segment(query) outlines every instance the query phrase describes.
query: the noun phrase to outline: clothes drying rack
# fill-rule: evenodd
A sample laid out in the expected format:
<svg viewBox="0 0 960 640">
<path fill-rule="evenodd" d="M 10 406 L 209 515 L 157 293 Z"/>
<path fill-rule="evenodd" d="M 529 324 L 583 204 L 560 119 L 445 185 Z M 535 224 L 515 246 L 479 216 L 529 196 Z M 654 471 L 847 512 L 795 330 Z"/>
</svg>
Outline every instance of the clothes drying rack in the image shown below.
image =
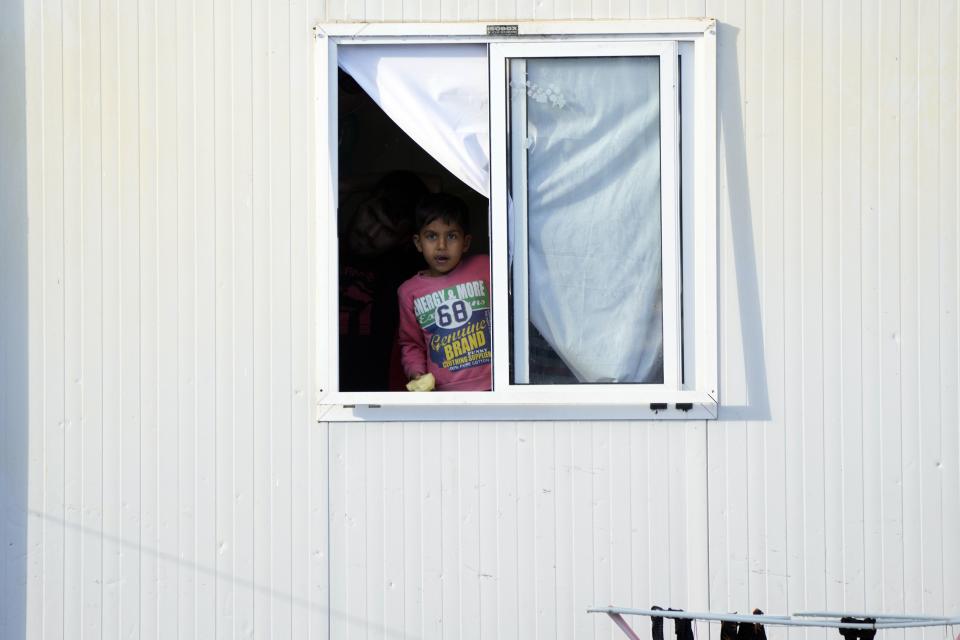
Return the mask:
<svg viewBox="0 0 960 640">
<path fill-rule="evenodd" d="M 653 618 L 665 618 L 757 624 L 769 626 L 832 628 L 858 630 L 904 629 L 910 628 L 960 625 L 960 617 L 898 614 L 817 611 L 813 612 L 800 612 L 789 615 L 747 614 L 736 614 L 653 609 L 638 609 L 608 606 L 588 609 L 588 613 L 605 613 L 627 636 L 630 640 L 641 640 L 622 616 L 645 616 Z M 854 622 L 846 621 L 851 618 L 858 619 Z"/>
</svg>

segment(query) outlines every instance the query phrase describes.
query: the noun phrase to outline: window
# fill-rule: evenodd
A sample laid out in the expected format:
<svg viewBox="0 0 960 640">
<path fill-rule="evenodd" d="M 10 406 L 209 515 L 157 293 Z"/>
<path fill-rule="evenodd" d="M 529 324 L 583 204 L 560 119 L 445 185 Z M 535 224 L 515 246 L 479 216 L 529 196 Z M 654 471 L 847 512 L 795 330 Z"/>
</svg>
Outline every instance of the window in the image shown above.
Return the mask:
<svg viewBox="0 0 960 640">
<path fill-rule="evenodd" d="M 605 23 L 404 25 L 325 25 L 318 28 L 318 198 L 320 251 L 318 313 L 320 418 L 326 420 L 709 418 L 717 414 L 715 24 L 710 20 Z M 470 205 L 474 238 L 490 256 L 490 304 L 492 311 L 492 391 L 416 393 L 378 389 L 348 391 L 337 328 L 342 308 L 337 282 L 344 267 L 338 252 L 338 228 L 344 229 L 344 183 L 356 177 L 343 175 L 343 71 L 348 51 L 354 59 L 383 52 L 386 44 L 425 58 L 412 70 L 470 63 L 486 66 L 490 85 L 482 87 L 489 106 L 488 151 L 478 154 L 469 140 L 435 152 L 415 129 L 432 126 L 432 104 L 419 108 L 401 95 L 393 96 L 414 123 L 406 124 L 403 115 L 390 115 L 413 140 L 401 163 L 434 175 L 441 191 L 461 190 Z M 478 162 L 444 158 L 458 153 L 489 158 L 489 174 L 475 172 Z M 391 83 L 366 84 L 381 105 L 388 102 Z"/>
</svg>

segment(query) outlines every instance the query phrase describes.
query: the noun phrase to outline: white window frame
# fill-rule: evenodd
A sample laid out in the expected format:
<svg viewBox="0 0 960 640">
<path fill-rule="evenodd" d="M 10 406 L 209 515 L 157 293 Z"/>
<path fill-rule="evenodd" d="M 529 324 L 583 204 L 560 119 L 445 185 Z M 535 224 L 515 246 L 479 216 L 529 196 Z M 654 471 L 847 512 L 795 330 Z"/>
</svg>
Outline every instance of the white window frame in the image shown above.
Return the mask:
<svg viewBox="0 0 960 640">
<path fill-rule="evenodd" d="M 318 421 L 600 419 L 716 419 L 719 403 L 717 379 L 716 90 L 716 24 L 712 18 L 613 22 L 514 23 L 518 35 L 488 35 L 487 23 L 334 23 L 316 27 L 317 192 L 317 395 Z M 507 363 L 511 347 L 509 333 L 496 327 L 508 327 L 506 235 L 505 113 L 491 112 L 491 275 L 494 358 L 494 390 L 489 392 L 340 392 L 337 388 L 339 371 L 337 205 L 337 52 L 339 46 L 387 44 L 490 43 L 506 51 L 525 51 L 533 43 L 546 48 L 584 40 L 616 50 L 628 43 L 650 42 L 677 48 L 681 66 L 692 63 L 693 72 L 680 73 L 680 94 L 683 117 L 679 167 L 683 177 L 678 194 L 683 204 L 677 224 L 682 226 L 682 238 L 674 241 L 677 251 L 665 251 L 664 258 L 679 261 L 682 252 L 682 323 L 679 311 L 665 313 L 665 348 L 683 348 L 683 380 L 679 380 L 679 367 L 674 367 L 676 383 L 666 373 L 663 385 L 510 385 Z M 502 68 L 499 73 L 491 68 L 491 105 L 497 104 L 496 91 L 504 91 Z M 665 308 L 668 303 L 669 268 L 664 269 Z M 664 228 L 665 244 L 681 230 Z M 671 340 L 668 323 L 683 335 Z M 677 186 L 677 179 L 670 186 L 664 173 L 664 191 Z"/>
</svg>

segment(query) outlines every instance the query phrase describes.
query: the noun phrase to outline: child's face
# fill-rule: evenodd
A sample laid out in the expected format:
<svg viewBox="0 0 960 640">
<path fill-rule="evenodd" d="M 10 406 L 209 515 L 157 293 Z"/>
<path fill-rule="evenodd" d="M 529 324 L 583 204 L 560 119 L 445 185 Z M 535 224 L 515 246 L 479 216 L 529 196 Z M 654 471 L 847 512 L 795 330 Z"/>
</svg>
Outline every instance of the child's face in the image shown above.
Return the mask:
<svg viewBox="0 0 960 640">
<path fill-rule="evenodd" d="M 354 254 L 365 257 L 373 257 L 382 254 L 406 241 L 409 237 L 410 225 L 394 220 L 387 214 L 384 201 L 378 197 L 373 197 L 362 203 L 358 208 L 348 230 L 348 244 L 350 249 Z"/>
<path fill-rule="evenodd" d="M 446 222 L 438 218 L 423 227 L 414 237 L 414 242 L 417 248 L 423 255 L 427 263 L 429 275 L 434 276 L 444 275 L 454 269 L 459 263 L 463 255 L 469 248 L 471 236 L 465 233 L 459 224 Z"/>
</svg>

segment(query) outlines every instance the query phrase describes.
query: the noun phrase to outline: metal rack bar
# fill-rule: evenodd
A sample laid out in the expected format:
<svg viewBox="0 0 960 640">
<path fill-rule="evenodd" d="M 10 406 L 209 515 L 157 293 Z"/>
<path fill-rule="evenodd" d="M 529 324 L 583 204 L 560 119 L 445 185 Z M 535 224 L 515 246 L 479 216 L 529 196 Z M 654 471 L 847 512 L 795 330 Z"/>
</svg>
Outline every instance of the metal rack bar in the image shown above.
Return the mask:
<svg viewBox="0 0 960 640">
<path fill-rule="evenodd" d="M 945 616 L 932 616 L 924 614 L 911 615 L 909 614 L 890 614 L 874 613 L 852 612 L 823 612 L 815 611 L 813 612 L 796 612 L 791 615 L 797 617 L 839 618 L 844 617 L 869 618 L 880 620 L 903 620 L 934 621 L 949 620 L 952 618 Z"/>
<path fill-rule="evenodd" d="M 706 612 L 678 611 L 626 608 L 620 607 L 596 607 L 588 609 L 588 613 L 605 613 L 632 640 L 639 640 L 638 636 L 624 619 L 623 615 L 637 615 L 650 617 L 761 624 L 766 626 L 809 627 L 867 630 L 894 629 L 960 625 L 960 617 L 917 616 L 902 614 L 871 614 L 836 612 L 802 612 L 791 616 L 769 615 L 748 615 Z M 869 623 L 864 622 L 852 623 L 838 621 L 842 617 L 872 618 L 877 621 Z M 837 619 L 812 620 L 813 617 Z"/>
</svg>

